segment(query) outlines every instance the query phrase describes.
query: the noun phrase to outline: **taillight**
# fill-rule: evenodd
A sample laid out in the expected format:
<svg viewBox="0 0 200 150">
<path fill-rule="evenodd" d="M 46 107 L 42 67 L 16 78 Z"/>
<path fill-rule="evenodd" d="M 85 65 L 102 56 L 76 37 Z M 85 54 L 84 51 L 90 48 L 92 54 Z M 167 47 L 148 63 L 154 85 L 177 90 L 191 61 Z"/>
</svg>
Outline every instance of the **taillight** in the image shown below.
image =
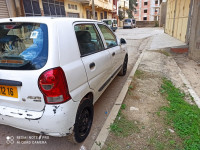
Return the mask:
<svg viewBox="0 0 200 150">
<path fill-rule="evenodd" d="M 63 69 L 59 67 L 58 67 L 46 71 L 41 74 L 38 80 L 38 84 L 41 92 L 43 93 L 45 101 L 48 104 L 56 104 L 65 102 L 71 99 L 71 97 L 68 90 L 67 81 Z"/>
</svg>

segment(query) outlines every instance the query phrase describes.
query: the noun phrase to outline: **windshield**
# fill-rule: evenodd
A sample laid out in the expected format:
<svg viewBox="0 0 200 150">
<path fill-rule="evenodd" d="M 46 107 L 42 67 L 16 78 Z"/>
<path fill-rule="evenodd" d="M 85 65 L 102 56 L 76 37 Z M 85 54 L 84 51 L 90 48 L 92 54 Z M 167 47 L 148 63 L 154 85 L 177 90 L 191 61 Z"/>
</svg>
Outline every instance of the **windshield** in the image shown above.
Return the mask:
<svg viewBox="0 0 200 150">
<path fill-rule="evenodd" d="M 108 25 L 112 25 L 112 21 L 110 20 L 104 20 L 102 21 Z"/>
<path fill-rule="evenodd" d="M 15 70 L 34 70 L 42 68 L 46 63 L 47 62 L 48 48 L 48 34 L 47 27 L 45 24 L 33 23 L 1 23 L 0 26 L 0 69 Z"/>
</svg>

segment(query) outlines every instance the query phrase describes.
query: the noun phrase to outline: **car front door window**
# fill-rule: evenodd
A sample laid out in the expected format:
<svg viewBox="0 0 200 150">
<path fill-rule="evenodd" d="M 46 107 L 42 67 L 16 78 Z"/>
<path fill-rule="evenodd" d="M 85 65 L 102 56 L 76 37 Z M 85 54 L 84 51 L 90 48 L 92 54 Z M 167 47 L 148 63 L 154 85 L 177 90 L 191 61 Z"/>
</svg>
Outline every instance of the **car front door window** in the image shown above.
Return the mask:
<svg viewBox="0 0 200 150">
<path fill-rule="evenodd" d="M 117 42 L 117 40 L 115 36 L 112 32 L 107 26 L 100 24 L 98 25 L 102 33 L 106 43 L 108 49 L 109 48 L 114 47 L 118 45 Z"/>
</svg>

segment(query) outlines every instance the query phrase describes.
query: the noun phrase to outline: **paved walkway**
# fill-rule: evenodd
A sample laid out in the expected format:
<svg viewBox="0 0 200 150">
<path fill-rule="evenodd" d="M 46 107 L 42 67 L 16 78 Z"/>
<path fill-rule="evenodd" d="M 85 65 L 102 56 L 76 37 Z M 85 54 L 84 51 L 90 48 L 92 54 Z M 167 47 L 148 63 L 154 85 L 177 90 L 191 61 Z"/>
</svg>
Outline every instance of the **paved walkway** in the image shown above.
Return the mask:
<svg viewBox="0 0 200 150">
<path fill-rule="evenodd" d="M 149 50 L 153 50 L 160 49 L 164 48 L 169 47 L 179 46 L 186 45 L 185 43 L 167 34 L 166 35 L 163 31 L 163 33 L 152 36 L 152 41 L 151 46 Z"/>
</svg>

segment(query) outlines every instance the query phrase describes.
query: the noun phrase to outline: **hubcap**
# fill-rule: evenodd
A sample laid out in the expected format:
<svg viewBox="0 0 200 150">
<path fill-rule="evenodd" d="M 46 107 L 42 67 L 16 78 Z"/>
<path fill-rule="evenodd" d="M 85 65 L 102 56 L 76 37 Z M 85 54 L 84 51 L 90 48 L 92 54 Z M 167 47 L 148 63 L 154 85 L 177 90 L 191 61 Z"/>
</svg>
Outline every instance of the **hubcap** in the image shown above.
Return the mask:
<svg viewBox="0 0 200 150">
<path fill-rule="evenodd" d="M 84 136 L 86 134 L 90 127 L 91 123 L 91 113 L 90 112 L 86 107 L 82 112 L 79 118 L 79 120 L 80 120 L 78 125 L 79 131 L 80 136 Z"/>
</svg>

